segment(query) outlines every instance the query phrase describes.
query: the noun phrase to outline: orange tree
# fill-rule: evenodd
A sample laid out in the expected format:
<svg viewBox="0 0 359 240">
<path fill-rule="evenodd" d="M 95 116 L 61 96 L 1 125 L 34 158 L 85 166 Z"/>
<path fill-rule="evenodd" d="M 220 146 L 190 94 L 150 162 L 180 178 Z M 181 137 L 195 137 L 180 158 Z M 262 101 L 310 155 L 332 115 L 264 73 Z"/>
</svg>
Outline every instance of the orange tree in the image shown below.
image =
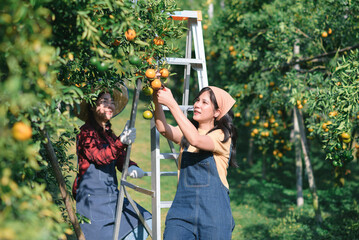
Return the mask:
<svg viewBox="0 0 359 240">
<path fill-rule="evenodd" d="M 176 9 L 174 1 L 138 1 L 136 5 L 130 1 L 78 1 L 62 0 L 58 1 L 46 0 L 31 1 L 15 0 L 6 0 L 1 2 L 0 23 L 0 126 L 0 239 L 48 239 L 65 238 L 65 234 L 73 234 L 68 222 L 68 217 L 61 200 L 52 167 L 49 163 L 51 154 L 45 146 L 51 145 L 54 150 L 66 183 L 69 189 L 70 184 L 67 180 L 70 172 L 75 170 L 71 163 L 74 156 L 68 156 L 66 151 L 73 142 L 78 126 L 72 113 L 73 107 L 83 99 L 89 101 L 94 97 L 93 89 L 113 89 L 119 81 L 127 79 L 129 83 L 138 78 L 142 78 L 146 69 L 167 67 L 162 59 L 177 50 L 170 44 L 172 40 L 182 35 L 183 28 L 169 18 L 168 14 Z M 143 78 L 144 85 L 149 85 L 148 79 Z"/>
<path fill-rule="evenodd" d="M 237 99 L 235 112 L 239 126 L 249 127 L 254 142 L 265 154 L 269 152 L 276 165 L 284 153 L 292 149 L 289 134 L 293 121 L 292 112 L 294 107 L 303 112 L 304 116 L 322 115 L 322 109 L 313 105 L 319 97 L 334 102 L 338 100 L 334 94 L 329 94 L 333 90 L 330 83 L 335 75 L 338 83 L 342 81 L 335 62 L 346 52 L 357 47 L 358 32 L 357 31 L 359 6 L 357 2 L 349 1 L 296 1 L 292 0 L 280 1 L 238 1 L 224 1 L 225 8 L 217 19 L 213 20 L 206 33 L 210 47 L 206 47 L 209 74 L 216 84 L 227 88 Z M 319 135 L 324 146 L 338 144 L 342 144 L 343 140 L 337 137 L 344 131 L 351 132 L 346 123 L 344 129 L 337 128 L 347 122 L 352 122 L 352 116 L 347 115 L 330 126 L 334 136 L 329 143 L 325 133 Z M 327 117 L 318 119 L 317 125 L 311 122 L 306 123 L 311 127 L 312 135 L 319 132 L 319 128 L 314 128 L 328 121 Z M 341 98 L 342 103 L 334 105 L 352 105 L 357 103 L 353 94 L 351 97 Z M 331 161 L 331 164 L 341 166 L 340 161 Z M 299 51 L 295 52 L 295 46 L 299 46 Z M 326 159 L 333 159 L 329 154 Z"/>
</svg>

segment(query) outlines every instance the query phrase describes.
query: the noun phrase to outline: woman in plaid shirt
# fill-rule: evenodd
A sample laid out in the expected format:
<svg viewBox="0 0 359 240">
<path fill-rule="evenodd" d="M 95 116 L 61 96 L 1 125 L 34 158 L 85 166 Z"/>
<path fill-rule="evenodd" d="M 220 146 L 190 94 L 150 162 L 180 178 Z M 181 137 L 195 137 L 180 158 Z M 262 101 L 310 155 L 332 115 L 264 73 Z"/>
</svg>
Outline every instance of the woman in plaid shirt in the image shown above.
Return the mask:
<svg viewBox="0 0 359 240">
<path fill-rule="evenodd" d="M 79 129 L 81 130 L 77 137 L 77 154 L 78 158 L 79 172 L 74 182 L 73 193 L 76 203 L 77 212 L 90 220 L 90 223 L 82 223 L 81 228 L 87 240 L 112 239 L 115 219 L 117 201 L 119 192 L 116 171 L 116 167 L 120 172 L 125 161 L 126 149 L 128 145 L 134 142 L 136 135 L 136 128 L 128 128 L 128 121 L 123 132 L 118 137 L 112 132 L 110 119 L 120 113 L 126 105 L 128 101 L 128 95 L 127 90 L 123 85 L 121 91 L 113 90 L 111 94 L 105 91 L 99 94 L 94 106 L 84 103 L 81 104 L 81 110 L 78 117 L 86 123 Z M 147 233 L 128 200 L 125 197 L 119 234 L 119 239 L 147 239 Z M 140 178 L 144 176 L 144 171 L 134 162 L 130 160 L 128 171 L 129 176 L 135 178 Z M 142 207 L 138 205 L 139 210 L 151 227 L 151 214 Z"/>
</svg>

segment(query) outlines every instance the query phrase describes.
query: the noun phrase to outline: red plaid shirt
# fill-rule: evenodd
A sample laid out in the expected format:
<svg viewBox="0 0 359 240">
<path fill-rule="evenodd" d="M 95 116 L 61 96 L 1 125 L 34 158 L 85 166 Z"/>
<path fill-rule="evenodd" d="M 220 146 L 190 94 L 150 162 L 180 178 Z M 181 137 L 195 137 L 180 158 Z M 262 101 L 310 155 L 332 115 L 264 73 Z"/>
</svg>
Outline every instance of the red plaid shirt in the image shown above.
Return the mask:
<svg viewBox="0 0 359 240">
<path fill-rule="evenodd" d="M 104 131 L 99 125 L 93 126 L 87 122 L 80 128 L 80 132 L 77 136 L 77 153 L 79 168 L 79 172 L 74 182 L 72 192 L 75 199 L 76 197 L 76 191 L 81 178 L 89 167 L 91 163 L 98 165 L 102 165 L 109 164 L 113 161 L 116 161 L 117 170 L 122 171 L 123 163 L 125 162 L 126 150 L 127 145 L 123 144 L 120 140 L 113 132 L 108 130 Z M 136 163 L 130 160 L 129 166 L 136 165 Z M 102 137 L 98 134 L 101 133 Z"/>
</svg>

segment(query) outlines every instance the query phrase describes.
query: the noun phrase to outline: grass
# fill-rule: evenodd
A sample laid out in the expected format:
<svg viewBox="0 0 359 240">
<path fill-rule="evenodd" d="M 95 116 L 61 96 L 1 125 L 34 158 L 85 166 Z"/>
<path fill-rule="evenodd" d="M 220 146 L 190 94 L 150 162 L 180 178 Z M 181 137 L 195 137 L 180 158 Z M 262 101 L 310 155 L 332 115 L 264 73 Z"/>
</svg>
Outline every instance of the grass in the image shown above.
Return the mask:
<svg viewBox="0 0 359 240">
<path fill-rule="evenodd" d="M 232 239 L 238 240 L 251 239 L 348 239 L 359 239 L 359 209 L 358 205 L 359 193 L 359 169 L 357 161 L 348 165 L 351 173 L 346 176 L 346 184 L 342 188 L 334 187 L 333 176 L 333 169 L 325 162 L 321 151 L 315 151 L 319 146 L 311 146 L 312 154 L 311 158 L 317 187 L 323 220 L 322 224 L 315 223 L 314 212 L 311 203 L 311 197 L 306 176 L 303 177 L 304 199 L 304 206 L 296 207 L 295 167 L 294 155 L 284 157 L 282 167 L 268 168 L 266 181 L 261 178 L 261 155 L 255 156 L 256 161 L 252 167 L 242 160 L 247 153 L 245 147 L 239 145 L 238 161 L 241 166 L 237 169 L 229 169 L 228 179 L 230 186 L 231 209 L 236 223 Z M 131 158 L 145 171 L 151 172 L 150 129 L 150 121 L 142 119 L 142 112 L 146 109 L 150 99 L 141 96 L 138 107 L 136 122 L 137 135 L 136 142 L 132 145 Z M 161 200 L 173 200 L 176 191 L 177 177 L 161 177 Z M 129 103 L 123 112 L 112 120 L 114 132 L 119 135 L 130 116 L 132 99 Z M 133 190 L 127 189 L 132 198 L 151 212 L 151 197 L 144 195 Z M 144 177 L 140 179 L 134 179 L 128 178 L 129 181 L 144 188 L 151 189 L 151 177 Z M 161 160 L 161 171 L 176 171 L 176 166 L 173 160 Z M 169 152 L 167 141 L 161 136 L 161 152 Z M 161 213 L 162 233 L 164 229 L 164 222 L 168 209 L 162 209 Z M 245 144 L 247 137 L 240 133 L 239 142 Z M 69 153 L 73 153 L 75 149 L 71 149 Z M 132 98 L 132 90 L 130 96 Z"/>
</svg>

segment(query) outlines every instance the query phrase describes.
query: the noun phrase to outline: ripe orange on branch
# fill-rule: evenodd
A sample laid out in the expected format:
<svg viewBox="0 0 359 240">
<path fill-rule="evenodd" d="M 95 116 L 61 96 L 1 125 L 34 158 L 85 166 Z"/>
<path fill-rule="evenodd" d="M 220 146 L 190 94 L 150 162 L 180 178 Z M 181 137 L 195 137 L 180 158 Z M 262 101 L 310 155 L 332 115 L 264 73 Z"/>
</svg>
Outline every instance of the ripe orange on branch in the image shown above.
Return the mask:
<svg viewBox="0 0 359 240">
<path fill-rule="evenodd" d="M 156 71 L 154 69 L 148 68 L 150 69 L 147 69 L 145 73 L 146 77 L 151 79 L 155 78 L 156 74 Z"/>
<path fill-rule="evenodd" d="M 151 86 L 153 90 L 159 90 L 161 88 L 162 84 L 160 80 L 161 79 L 155 79 L 151 82 Z"/>
<path fill-rule="evenodd" d="M 164 40 L 158 37 L 154 38 L 153 42 L 154 42 L 155 45 L 164 45 Z"/>
<path fill-rule="evenodd" d="M 134 40 L 134 39 L 136 36 L 136 31 L 132 29 L 128 29 L 125 33 L 125 36 L 128 41 L 130 41 Z"/>
<path fill-rule="evenodd" d="M 20 141 L 24 141 L 30 139 L 32 135 L 32 128 L 24 123 L 22 122 L 19 122 L 15 123 L 12 129 L 12 134 L 15 139 Z"/>
<path fill-rule="evenodd" d="M 345 143 L 349 143 L 351 140 L 351 138 L 350 134 L 349 134 L 345 132 L 342 132 L 344 133 L 340 133 L 342 134 L 340 135 L 343 142 Z"/>
<path fill-rule="evenodd" d="M 166 68 L 162 68 L 160 71 L 160 73 L 163 78 L 167 78 L 169 76 L 169 72 Z"/>
</svg>

